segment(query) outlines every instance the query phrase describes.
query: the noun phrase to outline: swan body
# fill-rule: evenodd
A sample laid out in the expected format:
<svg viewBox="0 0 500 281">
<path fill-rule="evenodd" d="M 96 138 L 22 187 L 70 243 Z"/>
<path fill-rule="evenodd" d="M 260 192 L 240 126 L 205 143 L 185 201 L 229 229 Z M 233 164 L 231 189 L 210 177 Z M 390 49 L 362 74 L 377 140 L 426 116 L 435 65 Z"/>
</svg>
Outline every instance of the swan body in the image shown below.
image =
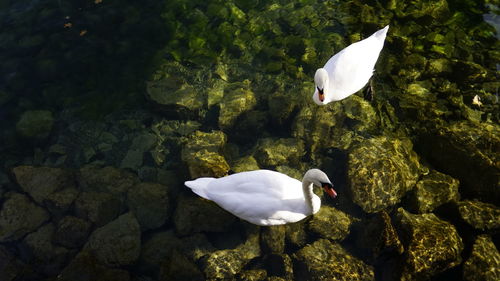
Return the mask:
<svg viewBox="0 0 500 281">
<path fill-rule="evenodd" d="M 251 223 L 264 226 L 279 225 L 296 222 L 318 212 L 321 204 L 320 198 L 313 193 L 313 185 L 323 187 L 330 196 L 335 198 L 336 194 L 330 181 L 325 173 L 318 169 L 311 169 L 305 174 L 302 182 L 281 173 L 269 170 L 259 170 L 243 172 L 216 179 L 206 177 L 184 182 L 186 186 L 191 188 L 193 192 L 202 197 L 215 202 L 221 207 L 236 216 Z"/>
<path fill-rule="evenodd" d="M 383 47 L 386 36 L 389 26 L 387 25 L 367 38 L 358 42 L 353 43 L 330 58 L 324 66 L 316 71 L 314 79 L 315 81 L 315 91 L 313 95 L 314 102 L 319 105 L 324 105 L 330 102 L 341 100 L 355 93 L 364 87 L 372 76 L 376 62 Z"/>
</svg>

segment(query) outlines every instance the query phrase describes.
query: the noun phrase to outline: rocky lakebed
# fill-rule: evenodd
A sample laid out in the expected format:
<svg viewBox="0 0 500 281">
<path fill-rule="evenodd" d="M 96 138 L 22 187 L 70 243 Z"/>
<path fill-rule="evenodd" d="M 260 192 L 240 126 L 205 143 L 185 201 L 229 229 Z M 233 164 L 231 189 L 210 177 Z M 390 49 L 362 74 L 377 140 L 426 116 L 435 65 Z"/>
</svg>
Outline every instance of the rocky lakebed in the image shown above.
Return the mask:
<svg viewBox="0 0 500 281">
<path fill-rule="evenodd" d="M 0 153 L 0 281 L 41 280 L 93 281 L 214 280 L 468 280 L 500 280 L 500 112 L 498 103 L 500 48 L 496 27 L 484 19 L 494 18 L 498 27 L 498 2 L 492 1 L 319 1 L 172 1 L 160 4 L 117 4 L 107 0 L 78 5 L 34 2 L 23 8 L 6 1 L 0 27 L 21 26 L 1 34 L 0 39 L 12 48 L 0 55 L 5 64 L 0 73 L 0 117 L 3 121 Z M 317 190 L 322 202 L 320 212 L 299 222 L 282 226 L 262 227 L 242 221 L 184 186 L 184 181 L 204 176 L 223 177 L 230 173 L 269 168 L 301 180 L 305 171 L 315 167 L 327 172 L 339 196 L 332 200 Z M 317 107 L 312 100 L 314 71 L 336 52 L 389 24 L 390 28 L 371 83 L 374 98 L 366 100 L 361 92 L 340 101 Z M 93 56 L 92 48 L 111 49 L 120 63 L 140 40 L 132 41 L 130 33 L 155 43 L 138 50 L 151 52 L 118 64 L 104 56 L 89 62 L 80 57 L 74 63 L 94 70 L 84 74 L 62 63 L 62 57 Z M 119 27 L 110 47 L 101 41 L 108 31 L 93 32 L 91 23 L 105 23 L 110 16 Z M 34 32 L 27 28 L 57 15 L 61 17 L 57 31 L 44 25 Z M 137 27 L 144 12 L 156 11 L 157 17 L 147 20 L 155 32 L 149 33 Z M 102 87 L 101 75 L 112 76 L 111 64 L 120 69 L 112 87 Z M 31 58 L 34 68 L 22 71 L 26 61 L 19 58 L 20 53 Z M 105 106 L 113 101 L 129 104 L 113 110 Z M 160 34 L 167 36 L 168 40 L 153 39 Z M 147 60 L 149 69 L 137 68 Z"/>
</svg>

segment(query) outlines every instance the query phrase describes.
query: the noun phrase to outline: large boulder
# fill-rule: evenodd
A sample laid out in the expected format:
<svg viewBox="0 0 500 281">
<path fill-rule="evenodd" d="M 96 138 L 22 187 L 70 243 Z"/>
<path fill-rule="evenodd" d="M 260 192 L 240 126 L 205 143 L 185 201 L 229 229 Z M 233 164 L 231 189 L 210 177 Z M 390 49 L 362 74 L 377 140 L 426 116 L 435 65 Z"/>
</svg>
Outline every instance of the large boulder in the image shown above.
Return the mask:
<svg viewBox="0 0 500 281">
<path fill-rule="evenodd" d="M 463 276 L 466 281 L 494 281 L 500 279 L 500 254 L 498 250 L 490 237 L 486 235 L 480 235 L 474 243 L 470 257 L 465 262 L 463 268 Z"/>
<path fill-rule="evenodd" d="M 293 255 L 295 262 L 295 275 L 298 280 L 375 280 L 373 268 L 350 254 L 338 244 L 325 239 L 320 239 L 313 243 L 302 248 Z"/>
<path fill-rule="evenodd" d="M 141 242 L 141 236 L 140 227 L 133 213 L 127 213 L 102 227 L 95 230 L 90 236 L 87 243 L 84 248 L 86 250 L 96 257 L 99 262 L 107 266 L 115 267 L 133 264 L 138 258 L 140 254 Z"/>
<path fill-rule="evenodd" d="M 356 145 L 349 151 L 347 175 L 351 194 L 354 202 L 363 208 L 364 212 L 374 213 L 382 210 L 399 202 L 403 195 L 413 187 L 417 181 L 420 173 L 420 166 L 418 157 L 412 149 L 412 145 L 410 141 L 406 139 L 401 140 L 382 136 L 368 139 Z"/>
<path fill-rule="evenodd" d="M 49 219 L 49 215 L 47 211 L 33 203 L 27 196 L 17 193 L 8 193 L 0 211 L 0 242 L 4 242 L 13 241 L 21 238 L 25 235 L 36 230 L 40 226 Z"/>
<path fill-rule="evenodd" d="M 145 183 L 140 183 L 133 187 L 129 190 L 127 203 L 131 211 L 135 214 L 140 225 L 143 230 L 153 229 L 159 227 L 165 223 L 169 217 L 170 205 L 167 186 L 155 183 Z"/>
<path fill-rule="evenodd" d="M 411 280 L 426 279 L 436 274 L 458 265 L 462 262 L 461 253 L 464 247 L 461 238 L 453 225 L 440 219 L 435 214 L 426 214 L 416 215 L 399 208 L 397 212 L 397 220 L 400 231 L 402 234 L 402 239 L 405 249 L 405 260 L 401 280 Z"/>
</svg>

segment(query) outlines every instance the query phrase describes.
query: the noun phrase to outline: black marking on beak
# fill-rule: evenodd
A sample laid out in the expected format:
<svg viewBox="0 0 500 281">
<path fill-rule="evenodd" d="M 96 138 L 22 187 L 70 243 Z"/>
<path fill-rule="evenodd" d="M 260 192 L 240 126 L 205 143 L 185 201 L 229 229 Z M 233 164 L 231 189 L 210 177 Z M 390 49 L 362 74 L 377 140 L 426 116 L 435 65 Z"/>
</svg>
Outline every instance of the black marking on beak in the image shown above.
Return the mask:
<svg viewBox="0 0 500 281">
<path fill-rule="evenodd" d="M 322 186 L 324 190 L 330 197 L 335 198 L 337 195 L 336 191 L 333 189 L 333 185 L 330 183 L 322 183 Z"/>
</svg>

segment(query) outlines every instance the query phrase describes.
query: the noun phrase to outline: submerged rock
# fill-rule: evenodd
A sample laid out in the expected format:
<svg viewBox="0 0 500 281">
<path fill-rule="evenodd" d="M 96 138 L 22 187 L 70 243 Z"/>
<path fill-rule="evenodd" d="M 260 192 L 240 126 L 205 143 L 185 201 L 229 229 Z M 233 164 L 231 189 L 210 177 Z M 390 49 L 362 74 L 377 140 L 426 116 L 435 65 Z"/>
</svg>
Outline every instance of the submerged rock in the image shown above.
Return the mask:
<svg viewBox="0 0 500 281">
<path fill-rule="evenodd" d="M 339 244 L 330 241 L 326 239 L 320 239 L 296 252 L 293 256 L 295 260 L 295 275 L 298 280 L 375 280 L 373 268 L 347 253 Z"/>
<path fill-rule="evenodd" d="M 412 149 L 412 143 L 408 140 L 393 139 L 385 137 L 377 137 L 366 140 L 352 148 L 349 153 L 348 168 L 347 175 L 351 194 L 354 202 L 363 208 L 365 212 L 372 213 L 380 211 L 399 202 L 402 196 L 414 186 L 419 176 L 420 168 L 418 157 Z"/>
<path fill-rule="evenodd" d="M 23 280 L 34 279 L 30 274 L 31 269 L 27 266 L 14 255 L 4 246 L 0 245 L 0 280 L 5 281 Z"/>
<path fill-rule="evenodd" d="M 127 171 L 110 166 L 101 167 L 90 165 L 86 165 L 79 170 L 78 183 L 82 190 L 87 191 L 106 192 L 114 195 L 125 196 L 128 190 L 138 182 L 137 176 Z"/>
<path fill-rule="evenodd" d="M 227 138 L 223 132 L 219 131 L 214 131 L 207 133 L 199 131 L 196 131 L 190 135 L 182 150 L 182 160 L 187 164 L 191 177 L 195 178 L 207 176 L 214 177 L 220 177 L 226 175 L 229 170 L 229 166 L 222 154 L 222 149 L 226 142 Z"/>
<path fill-rule="evenodd" d="M 256 160 L 253 156 L 248 156 L 237 159 L 231 166 L 231 169 L 236 173 L 240 172 L 256 170 L 260 169 L 258 164 Z"/>
<path fill-rule="evenodd" d="M 219 118 L 218 122 L 221 129 L 226 129 L 233 126 L 237 118 L 244 112 L 249 110 L 253 108 L 257 102 L 254 93 L 246 88 L 249 86 L 242 87 L 238 87 L 239 83 L 235 83 L 237 84 L 236 88 L 230 85 L 225 90 L 224 96 L 219 105 L 220 107 Z"/>
<path fill-rule="evenodd" d="M 77 216 L 90 221 L 98 226 L 101 226 L 111 221 L 117 217 L 121 212 L 122 207 L 122 203 L 114 196 L 108 193 L 98 192 L 82 192 L 80 194 L 75 202 L 75 212 Z"/>
<path fill-rule="evenodd" d="M 358 247 L 369 250 L 369 258 L 376 259 L 383 255 L 390 257 L 398 256 L 402 254 L 404 250 L 401 241 L 388 213 L 386 211 L 382 211 L 367 219 L 367 221 L 362 221 L 360 225 L 355 225 L 361 229 L 357 240 Z"/>
<path fill-rule="evenodd" d="M 231 214 L 224 210 L 214 203 L 205 199 L 193 197 L 184 197 L 180 196 L 178 200 L 176 209 L 174 213 L 173 219 L 177 233 L 182 236 L 204 231 L 215 232 L 223 232 L 228 230 L 231 225 L 235 220 L 235 217 Z"/>
<path fill-rule="evenodd" d="M 27 138 L 31 138 L 39 140 L 44 139 L 48 137 L 53 127 L 54 119 L 50 111 L 42 110 L 30 110 L 24 112 L 19 120 L 16 124 L 16 131 L 23 137 Z"/>
<path fill-rule="evenodd" d="M 475 200 L 473 201 L 467 200 L 463 201 L 460 201 L 457 203 L 459 212 L 461 217 L 470 225 L 475 228 L 479 230 L 496 230 L 500 228 L 500 208 L 492 204 L 482 202 Z"/>
<path fill-rule="evenodd" d="M 57 281 L 104 281 L 115 280 L 126 281 L 130 280 L 130 274 L 126 270 L 110 268 L 105 266 L 88 251 L 82 251 L 74 258 L 71 261 L 62 271 L 57 277 Z"/>
<path fill-rule="evenodd" d="M 288 165 L 299 164 L 301 158 L 305 153 L 304 146 L 302 142 L 298 140 L 293 138 L 289 138 L 283 139 L 284 138 L 276 139 L 267 138 L 260 141 L 255 149 L 254 156 L 258 162 L 261 166 L 269 167 L 281 165 Z"/>
<path fill-rule="evenodd" d="M 462 196 L 467 197 L 476 198 L 482 201 L 497 204 L 500 202 L 500 190 L 497 185 L 500 181 L 500 173 L 498 168 L 500 145 L 500 130 L 499 126 L 486 123 L 475 124 L 467 121 L 457 122 L 445 127 L 440 127 L 435 130 L 424 133 L 419 141 L 422 152 L 436 168 L 460 180 Z"/>
<path fill-rule="evenodd" d="M 168 192 L 168 188 L 163 185 L 155 183 L 140 183 L 130 189 L 128 193 L 128 199 L 127 203 L 131 211 L 135 214 L 140 225 L 143 230 L 153 229 L 159 227 L 165 223 L 169 216 L 170 206 Z"/>
<path fill-rule="evenodd" d="M 402 233 L 403 243 L 405 247 L 405 262 L 401 280 L 405 280 L 426 279 L 436 274 L 444 271 L 460 264 L 462 260 L 461 253 L 464 247 L 461 238 L 458 234 L 454 226 L 447 222 L 440 219 L 433 214 L 429 214 L 415 215 L 407 212 L 403 209 L 399 207 L 397 215 L 397 220 Z"/>
<path fill-rule="evenodd" d="M 495 281 L 500 279 L 500 253 L 489 236 L 485 235 L 480 235 L 474 243 L 471 255 L 464 264 L 463 269 L 463 276 L 466 281 Z"/>
<path fill-rule="evenodd" d="M 461 196 L 458 192 L 459 185 L 459 181 L 449 176 L 433 170 L 418 181 L 415 187 L 409 195 L 409 205 L 412 211 L 419 213 L 428 213 L 433 211 L 437 207 L 443 204 L 452 201 L 457 202 Z"/>
<path fill-rule="evenodd" d="M 83 219 L 71 216 L 66 216 L 61 219 L 58 223 L 55 230 L 53 242 L 57 244 L 63 246 L 67 248 L 77 248 L 81 246 L 85 243 L 90 232 L 91 223 Z"/>
<path fill-rule="evenodd" d="M 54 192 L 67 188 L 75 187 L 75 183 L 73 175 L 70 171 L 59 168 L 43 167 L 23 166 L 19 166 L 12 169 L 12 171 L 18 183 L 24 191 L 28 193 L 37 203 L 42 204 L 47 199 L 51 197 Z"/>
<path fill-rule="evenodd" d="M 249 270 L 244 270 L 240 272 L 237 279 L 243 281 L 263 281 L 268 280 L 267 278 L 267 274 L 266 270 L 262 269 L 251 269 Z"/>
<path fill-rule="evenodd" d="M 71 253 L 65 248 L 52 244 L 53 236 L 55 230 L 55 226 L 51 222 L 41 227 L 36 231 L 27 235 L 24 240 L 23 243 L 34 257 L 35 259 L 34 263 L 35 263 L 41 272 L 52 275 L 59 273 L 66 261 L 70 256 Z"/>
<path fill-rule="evenodd" d="M 119 217 L 115 220 L 104 226 L 95 230 L 90 236 L 88 241 L 84 248 L 94 255 L 101 263 L 107 266 L 118 266 L 129 265 L 135 262 L 138 258 L 140 254 L 141 242 L 141 236 L 140 227 L 135 217 L 132 213 L 128 213 Z"/>
<path fill-rule="evenodd" d="M 271 254 L 264 257 L 264 262 L 267 269 L 267 273 L 269 276 L 269 280 L 294 280 L 292 260 L 290 256 L 286 254 Z"/>
<path fill-rule="evenodd" d="M 285 246 L 285 225 L 280 225 L 278 226 L 272 226 L 261 228 L 261 233 L 260 238 L 262 251 L 265 253 L 274 253 L 279 254 L 284 252 Z"/>
<path fill-rule="evenodd" d="M 35 230 L 46 221 L 49 219 L 49 215 L 47 211 L 31 202 L 29 198 L 24 195 L 17 193 L 8 193 L 0 211 L 0 242 L 4 242 L 13 241 L 21 238 L 25 235 Z"/>
<path fill-rule="evenodd" d="M 204 105 L 205 98 L 194 88 L 192 86 L 185 84 L 176 89 L 172 87 L 171 81 L 163 80 L 158 81 L 152 81 L 147 84 L 146 96 L 158 109 L 167 114 L 177 117 L 189 117 L 196 116 Z"/>
<path fill-rule="evenodd" d="M 343 240 L 349 233 L 350 227 L 353 221 L 352 218 L 343 212 L 335 208 L 328 206 L 322 205 L 318 213 L 315 214 L 309 222 L 308 225 L 309 230 L 319 235 L 320 237 L 325 238 L 332 240 Z"/>
<path fill-rule="evenodd" d="M 205 280 L 202 272 L 198 268 L 195 263 L 189 260 L 182 254 L 176 250 L 173 250 L 171 253 L 162 263 L 159 274 L 159 280 L 186 280 L 201 281 Z"/>
</svg>

